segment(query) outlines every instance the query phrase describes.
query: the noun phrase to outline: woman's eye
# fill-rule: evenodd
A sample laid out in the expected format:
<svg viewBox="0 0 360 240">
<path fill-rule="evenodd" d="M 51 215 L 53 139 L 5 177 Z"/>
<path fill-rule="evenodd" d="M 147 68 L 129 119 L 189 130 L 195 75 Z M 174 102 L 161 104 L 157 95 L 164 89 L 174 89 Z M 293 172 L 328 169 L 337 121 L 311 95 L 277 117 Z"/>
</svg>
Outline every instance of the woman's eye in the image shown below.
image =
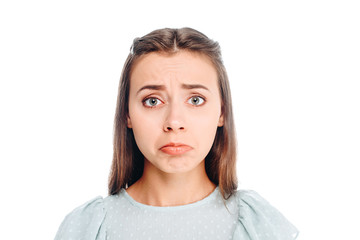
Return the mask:
<svg viewBox="0 0 360 240">
<path fill-rule="evenodd" d="M 205 100 L 201 97 L 199 96 L 193 96 L 195 97 L 191 97 L 188 101 L 188 103 L 192 104 L 193 105 L 197 105 L 195 106 L 201 105 L 203 104 Z"/>
<path fill-rule="evenodd" d="M 154 107 L 160 104 L 161 102 L 159 99 L 155 98 L 151 97 L 153 98 L 148 98 L 144 100 L 144 105 L 148 106 L 149 107 Z"/>
</svg>

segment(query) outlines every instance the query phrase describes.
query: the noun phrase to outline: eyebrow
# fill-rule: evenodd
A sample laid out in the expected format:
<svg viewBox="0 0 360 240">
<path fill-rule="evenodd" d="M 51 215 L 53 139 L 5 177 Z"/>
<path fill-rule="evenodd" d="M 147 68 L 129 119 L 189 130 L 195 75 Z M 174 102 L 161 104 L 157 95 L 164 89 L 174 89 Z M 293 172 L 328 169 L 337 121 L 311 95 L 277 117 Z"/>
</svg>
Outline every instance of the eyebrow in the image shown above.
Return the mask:
<svg viewBox="0 0 360 240">
<path fill-rule="evenodd" d="M 199 84 L 182 84 L 182 88 L 185 89 L 198 89 L 196 88 L 204 89 L 208 91 L 209 91 L 209 89 L 203 85 Z"/>
<path fill-rule="evenodd" d="M 183 84 L 180 86 L 184 89 L 204 89 L 208 91 L 211 91 L 208 88 L 203 85 L 199 84 Z M 153 90 L 165 90 L 165 86 L 163 85 L 146 85 L 142 87 L 137 91 L 137 94 L 139 94 L 139 92 L 146 89 Z"/>
</svg>

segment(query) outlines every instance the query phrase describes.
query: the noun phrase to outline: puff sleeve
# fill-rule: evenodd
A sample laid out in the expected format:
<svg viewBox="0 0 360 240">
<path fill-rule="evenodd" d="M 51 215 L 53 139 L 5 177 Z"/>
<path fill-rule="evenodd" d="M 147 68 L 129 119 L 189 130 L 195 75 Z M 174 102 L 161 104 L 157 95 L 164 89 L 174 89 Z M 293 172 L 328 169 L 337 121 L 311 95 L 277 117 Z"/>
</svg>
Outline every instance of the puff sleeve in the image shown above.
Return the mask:
<svg viewBox="0 0 360 240">
<path fill-rule="evenodd" d="M 65 217 L 59 228 L 55 237 L 55 240 L 78 240 L 82 239 L 91 240 L 105 240 L 105 229 L 101 227 L 105 217 L 106 213 L 104 206 L 103 199 L 101 196 L 99 196 L 91 200 L 76 208 Z"/>
<path fill-rule="evenodd" d="M 237 226 L 232 240 L 293 240 L 297 238 L 298 234 L 298 230 L 276 209 L 272 206 L 256 192 L 251 190 L 243 190 L 237 192 L 237 202 L 239 209 L 239 217 Z"/>
</svg>

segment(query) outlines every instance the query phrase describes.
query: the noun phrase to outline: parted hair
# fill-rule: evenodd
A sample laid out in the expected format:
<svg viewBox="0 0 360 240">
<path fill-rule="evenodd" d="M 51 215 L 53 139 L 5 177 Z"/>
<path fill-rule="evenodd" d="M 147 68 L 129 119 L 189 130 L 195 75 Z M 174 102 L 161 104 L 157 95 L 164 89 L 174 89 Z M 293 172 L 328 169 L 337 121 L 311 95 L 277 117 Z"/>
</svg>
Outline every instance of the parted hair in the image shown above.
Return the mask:
<svg viewBox="0 0 360 240">
<path fill-rule="evenodd" d="M 111 195 L 117 194 L 122 188 L 126 188 L 132 185 L 142 176 L 144 167 L 144 157 L 136 144 L 132 129 L 127 127 L 127 118 L 129 113 L 128 104 L 131 72 L 135 62 L 143 55 L 155 52 L 171 54 L 175 54 L 180 51 L 189 51 L 205 55 L 211 60 L 217 72 L 218 82 L 221 100 L 221 110 L 224 121 L 223 126 L 217 128 L 216 135 L 212 146 L 205 159 L 205 166 L 206 172 L 209 178 L 219 189 L 224 199 L 229 198 L 236 190 L 238 186 L 236 172 L 236 139 L 232 108 L 231 95 L 227 73 L 223 63 L 219 44 L 202 33 L 192 28 L 183 28 L 177 29 L 166 28 L 153 31 L 143 37 L 135 38 L 132 45 L 128 56 L 123 67 L 120 79 L 114 123 L 113 156 L 108 185 L 108 193 Z"/>
</svg>

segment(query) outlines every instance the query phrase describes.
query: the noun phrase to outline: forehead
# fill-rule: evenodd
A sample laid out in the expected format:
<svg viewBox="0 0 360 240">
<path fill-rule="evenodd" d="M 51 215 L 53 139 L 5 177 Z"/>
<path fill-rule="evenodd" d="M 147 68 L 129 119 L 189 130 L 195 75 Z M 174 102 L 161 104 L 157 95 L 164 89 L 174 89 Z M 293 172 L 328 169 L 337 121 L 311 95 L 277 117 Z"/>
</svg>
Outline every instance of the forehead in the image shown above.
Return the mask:
<svg viewBox="0 0 360 240">
<path fill-rule="evenodd" d="M 180 51 L 173 54 L 162 53 L 156 52 L 147 54 L 139 58 L 134 65 L 130 77 L 131 84 L 133 87 L 149 83 L 154 84 L 165 84 L 173 81 L 177 81 L 181 83 L 190 84 L 195 83 L 204 84 L 210 87 L 213 85 L 217 87 L 217 72 L 213 64 L 209 58 L 203 54 L 186 51 Z"/>
</svg>

